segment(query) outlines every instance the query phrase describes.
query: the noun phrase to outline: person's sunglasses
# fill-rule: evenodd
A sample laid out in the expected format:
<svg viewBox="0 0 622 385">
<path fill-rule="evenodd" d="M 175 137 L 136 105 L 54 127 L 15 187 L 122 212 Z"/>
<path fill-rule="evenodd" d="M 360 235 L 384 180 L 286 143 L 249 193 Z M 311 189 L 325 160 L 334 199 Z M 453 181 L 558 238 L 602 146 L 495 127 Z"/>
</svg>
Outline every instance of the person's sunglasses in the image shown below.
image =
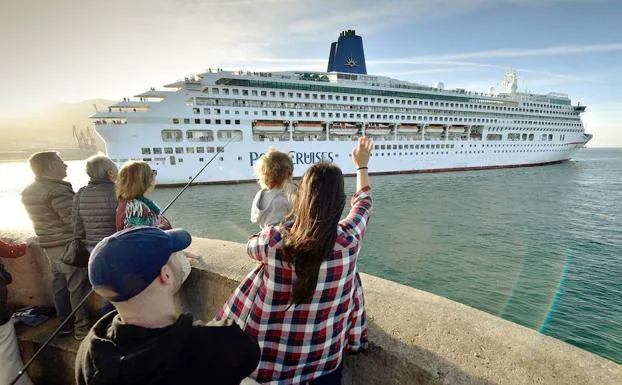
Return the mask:
<svg viewBox="0 0 622 385">
<path fill-rule="evenodd" d="M 153 169 L 152 170 L 152 174 L 153 176 L 157 176 L 157 170 Z"/>
</svg>

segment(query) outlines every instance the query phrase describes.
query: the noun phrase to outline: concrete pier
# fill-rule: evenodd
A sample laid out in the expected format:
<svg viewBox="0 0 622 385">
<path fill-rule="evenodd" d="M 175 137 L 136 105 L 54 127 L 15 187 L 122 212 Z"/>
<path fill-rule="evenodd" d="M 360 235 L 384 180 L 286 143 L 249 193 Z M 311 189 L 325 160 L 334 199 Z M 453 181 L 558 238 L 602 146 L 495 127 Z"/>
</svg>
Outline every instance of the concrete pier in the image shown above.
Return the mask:
<svg viewBox="0 0 622 385">
<path fill-rule="evenodd" d="M 362 274 L 362 278 L 369 321 L 371 348 L 368 355 L 347 356 L 345 363 L 345 384 L 578 384 L 622 384 L 622 366 L 606 359 L 535 331 L 450 300 L 370 275 Z M 180 292 L 180 306 L 202 320 L 210 320 L 230 295 L 239 282 L 254 267 L 254 262 L 248 259 L 244 245 L 225 241 L 196 238 L 189 249 L 202 257 L 202 265 L 194 269 Z M 51 304 L 49 280 L 45 273 L 47 264 L 35 247 L 23 259 L 3 261 L 14 277 L 15 283 L 8 288 L 10 301 L 20 305 Z M 73 356 L 77 345 L 71 338 L 60 338 L 52 349 L 29 372 L 35 382 L 48 384 L 67 383 Z M 20 327 L 18 331 L 23 352 L 30 355 L 47 332 Z M 0 230 L 0 238 L 7 239 L 23 238 L 30 235 Z M 54 330 L 51 322 L 42 329 Z M 52 368 L 62 362 L 63 370 Z M 51 366 L 46 360 L 58 360 Z"/>
</svg>

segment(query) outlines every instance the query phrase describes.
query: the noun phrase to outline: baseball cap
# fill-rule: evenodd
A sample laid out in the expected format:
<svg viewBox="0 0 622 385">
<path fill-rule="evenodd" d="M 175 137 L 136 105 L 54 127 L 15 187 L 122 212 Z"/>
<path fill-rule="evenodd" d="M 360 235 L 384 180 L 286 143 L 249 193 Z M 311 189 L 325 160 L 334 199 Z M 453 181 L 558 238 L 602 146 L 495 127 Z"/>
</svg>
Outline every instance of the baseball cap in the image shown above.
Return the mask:
<svg viewBox="0 0 622 385">
<path fill-rule="evenodd" d="M 189 246 L 192 240 L 191 235 L 185 230 L 180 228 L 164 231 L 155 227 L 135 226 L 118 232 L 100 241 L 93 250 L 89 259 L 88 270 L 89 279 L 94 289 L 107 300 L 118 302 L 126 301 L 139 294 L 151 284 L 160 273 L 161 269 L 168 261 L 172 253 L 182 250 Z"/>
</svg>

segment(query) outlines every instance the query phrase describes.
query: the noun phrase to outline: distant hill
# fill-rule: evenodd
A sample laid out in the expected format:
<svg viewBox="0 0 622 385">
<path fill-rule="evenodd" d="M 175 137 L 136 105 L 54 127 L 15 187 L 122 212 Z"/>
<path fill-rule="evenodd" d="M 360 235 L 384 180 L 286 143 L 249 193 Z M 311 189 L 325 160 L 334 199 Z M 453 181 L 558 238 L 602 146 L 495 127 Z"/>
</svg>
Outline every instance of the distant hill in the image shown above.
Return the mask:
<svg viewBox="0 0 622 385">
<path fill-rule="evenodd" d="M 62 103 L 17 116 L 0 117 L 0 132 L 2 132 L 2 141 L 0 141 L 0 152 L 5 152 L 38 149 L 52 149 L 65 148 L 72 149 L 78 147 L 77 141 L 73 134 L 73 126 L 80 130 L 90 127 L 96 139 L 96 144 L 99 150 L 104 150 L 104 143 L 95 133 L 88 117 L 95 112 L 94 103 L 100 111 L 115 102 L 109 100 L 93 99 L 75 103 Z"/>
</svg>

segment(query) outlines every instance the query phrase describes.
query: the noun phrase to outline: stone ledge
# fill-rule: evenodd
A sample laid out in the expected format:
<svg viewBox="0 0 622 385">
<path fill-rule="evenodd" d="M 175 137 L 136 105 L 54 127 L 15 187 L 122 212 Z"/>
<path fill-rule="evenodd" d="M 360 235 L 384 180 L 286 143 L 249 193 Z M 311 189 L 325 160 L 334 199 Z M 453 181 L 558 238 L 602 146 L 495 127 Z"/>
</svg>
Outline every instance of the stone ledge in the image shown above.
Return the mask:
<svg viewBox="0 0 622 385">
<path fill-rule="evenodd" d="M 344 384 L 554 384 L 622 384 L 622 366 L 608 360 L 532 330 L 447 299 L 386 280 L 361 273 L 369 322 L 371 346 L 369 355 L 348 356 L 345 361 Z M 202 256 L 202 266 L 194 269 L 180 292 L 180 305 L 198 318 L 208 322 L 228 298 L 239 282 L 256 264 L 247 257 L 244 245 L 225 241 L 194 238 L 190 250 Z M 38 286 L 29 293 L 47 293 L 49 282 L 22 278 L 31 276 L 34 269 L 26 269 L 19 264 L 29 265 L 28 258 L 40 258 L 35 247 L 24 259 L 9 260 L 8 269 L 16 276 L 16 281 Z M 44 298 L 26 296 L 26 290 L 13 291 L 13 284 L 9 288 L 10 297 L 19 303 L 46 303 Z M 51 383 L 48 378 L 38 376 L 36 371 L 31 376 L 36 383 Z M 34 339 L 20 330 L 21 346 Z M 70 354 L 74 348 L 60 344 L 56 347 Z M 16 239 L 15 233 L 11 236 L 0 230 L 0 238 Z M 34 351 L 29 348 L 23 352 L 28 357 Z M 64 373 L 71 373 L 74 368 L 62 368 Z M 39 271 L 34 276 L 40 277 L 43 272 Z M 62 362 L 72 362 L 70 357 Z M 30 234 L 20 234 L 20 238 Z"/>
<path fill-rule="evenodd" d="M 346 383 L 359 384 L 604 384 L 622 384 L 622 367 L 611 361 L 535 331 L 439 296 L 366 274 L 361 274 L 369 320 L 371 350 L 369 355 L 349 356 L 345 364 Z M 255 263 L 247 257 L 244 245 L 230 242 L 195 238 L 190 250 L 202 256 L 203 266 L 193 271 L 181 294 L 182 305 L 204 321 L 211 319 L 243 277 L 254 268 Z"/>
</svg>

